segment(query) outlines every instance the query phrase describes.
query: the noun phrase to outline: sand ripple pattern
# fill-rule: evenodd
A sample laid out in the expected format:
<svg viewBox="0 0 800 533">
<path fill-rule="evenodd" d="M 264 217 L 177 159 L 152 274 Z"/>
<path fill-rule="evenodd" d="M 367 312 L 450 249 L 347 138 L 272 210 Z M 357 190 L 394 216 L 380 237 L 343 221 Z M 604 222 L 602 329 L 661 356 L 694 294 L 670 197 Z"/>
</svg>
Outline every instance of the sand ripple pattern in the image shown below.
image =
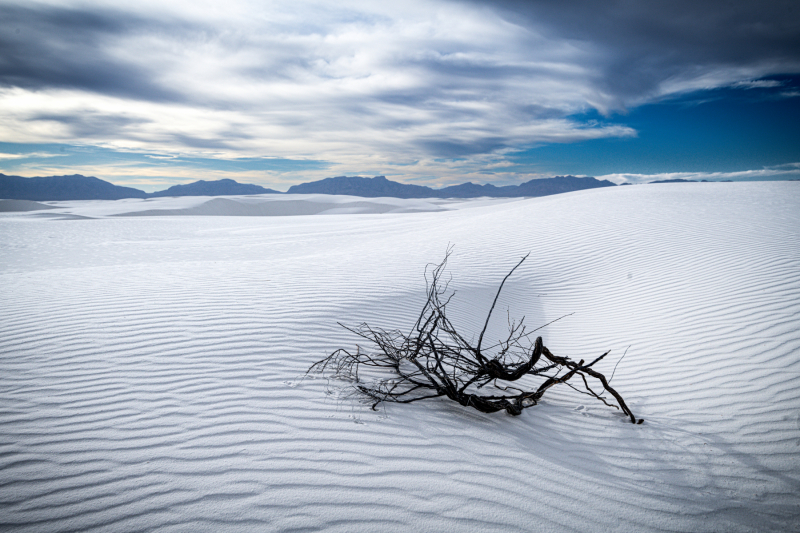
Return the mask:
<svg viewBox="0 0 800 533">
<path fill-rule="evenodd" d="M 123 531 L 791 531 L 800 519 L 800 182 L 677 184 L 601 189 L 457 211 L 405 214 L 278 217 L 145 217 L 86 220 L 49 220 L 18 215 L 0 217 L 0 525 L 1 531 Z M 465 328 L 478 328 L 499 279 L 525 252 L 535 252 L 510 282 L 499 307 L 536 325 L 574 313 L 542 331 L 551 350 L 580 359 L 613 350 L 601 369 L 609 374 L 624 352 L 613 382 L 645 425 L 633 426 L 616 412 L 572 391 L 560 391 L 518 418 L 472 412 L 443 401 L 389 407 L 378 413 L 331 397 L 323 380 L 300 380 L 306 367 L 332 349 L 355 343 L 336 321 L 406 328 L 421 304 L 424 263 L 440 259 L 449 242 L 456 245 L 451 267 L 457 292 L 452 315 Z M 501 313 L 492 335 L 504 328 Z"/>
</svg>

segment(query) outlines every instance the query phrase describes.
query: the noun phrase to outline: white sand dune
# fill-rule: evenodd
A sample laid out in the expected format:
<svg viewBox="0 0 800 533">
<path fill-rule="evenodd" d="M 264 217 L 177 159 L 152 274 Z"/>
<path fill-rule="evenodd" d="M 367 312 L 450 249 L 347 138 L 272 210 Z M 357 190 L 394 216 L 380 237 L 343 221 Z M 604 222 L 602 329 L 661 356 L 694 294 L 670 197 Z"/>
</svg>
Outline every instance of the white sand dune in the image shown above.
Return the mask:
<svg viewBox="0 0 800 533">
<path fill-rule="evenodd" d="M 800 520 L 800 182 L 670 184 L 599 189 L 507 203 L 435 205 L 442 211 L 326 216 L 111 216 L 152 209 L 143 201 L 72 204 L 60 213 L 101 218 L 69 221 L 40 218 L 35 212 L 0 215 L 0 428 L 0 529 L 7 531 L 704 531 L 793 531 Z M 452 242 L 453 318 L 465 330 L 478 330 L 499 281 L 524 253 L 534 251 L 506 285 L 492 334 L 504 330 L 504 309 L 537 325 L 573 313 L 541 331 L 552 352 L 580 359 L 613 350 L 597 369 L 609 375 L 626 349 L 612 382 L 644 425 L 632 425 L 617 411 L 570 390 L 555 390 L 519 417 L 479 413 L 444 400 L 390 406 L 378 412 L 327 397 L 325 380 L 300 379 L 309 365 L 337 347 L 352 347 L 356 340 L 335 322 L 408 328 L 424 298 L 423 266 L 440 258 Z M 160 209 L 197 209 L 194 214 L 226 214 L 237 200 L 204 198 L 195 205 L 151 202 Z"/>
<path fill-rule="evenodd" d="M 48 213 L 37 213 L 37 217 L 70 219 L 145 216 L 291 216 L 347 214 L 387 214 L 429 212 L 479 207 L 520 201 L 520 198 L 495 199 L 491 198 L 475 199 L 425 199 L 365 198 L 341 195 L 310 194 L 306 195 L 280 195 L 267 194 L 219 197 L 171 197 L 109 201 L 86 200 L 82 201 L 56 201 L 46 204 L 17 200 L 0 200 L 0 212 L 21 212 L 48 209 Z"/>
<path fill-rule="evenodd" d="M 0 212 L 21 212 L 56 209 L 49 205 L 38 202 L 26 200 L 10 200 L 4 199 L 0 201 Z"/>
<path fill-rule="evenodd" d="M 314 195 L 308 199 L 298 194 L 286 197 L 275 195 L 261 195 L 257 197 L 220 198 L 206 199 L 201 204 L 173 209 L 151 209 L 122 213 L 117 216 L 173 216 L 178 215 L 201 216 L 291 216 L 325 214 L 370 214 L 427 211 L 439 211 L 443 209 L 426 201 L 399 201 L 387 198 L 382 201 L 339 196 Z"/>
</svg>

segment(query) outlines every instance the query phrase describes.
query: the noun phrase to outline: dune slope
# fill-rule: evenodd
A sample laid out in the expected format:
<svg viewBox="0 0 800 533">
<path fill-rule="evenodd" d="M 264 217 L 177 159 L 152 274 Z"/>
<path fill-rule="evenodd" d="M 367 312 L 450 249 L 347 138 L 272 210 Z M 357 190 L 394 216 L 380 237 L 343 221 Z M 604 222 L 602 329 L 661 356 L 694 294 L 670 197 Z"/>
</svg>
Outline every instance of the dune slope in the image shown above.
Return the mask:
<svg viewBox="0 0 800 533">
<path fill-rule="evenodd" d="M 9 531 L 566 531 L 790 531 L 800 517 L 800 182 L 683 184 L 600 189 L 468 209 L 395 215 L 118 217 L 84 220 L 51 220 L 24 213 L 0 216 L 0 510 L 0 528 Z M 439 400 L 372 410 L 325 393 L 338 384 L 302 377 L 309 365 L 337 347 L 353 347 L 357 340 L 335 322 L 408 328 L 423 302 L 425 263 L 440 261 L 449 242 L 454 244 L 452 317 L 465 332 L 478 331 L 499 281 L 524 253 L 534 252 L 507 284 L 490 334 L 496 338 L 505 327 L 506 312 L 536 326 L 572 312 L 540 332 L 553 353 L 581 359 L 613 351 L 598 367 L 612 382 L 644 425 L 632 425 L 617 411 L 570 390 L 555 390 L 519 417 L 481 413 Z"/>
</svg>

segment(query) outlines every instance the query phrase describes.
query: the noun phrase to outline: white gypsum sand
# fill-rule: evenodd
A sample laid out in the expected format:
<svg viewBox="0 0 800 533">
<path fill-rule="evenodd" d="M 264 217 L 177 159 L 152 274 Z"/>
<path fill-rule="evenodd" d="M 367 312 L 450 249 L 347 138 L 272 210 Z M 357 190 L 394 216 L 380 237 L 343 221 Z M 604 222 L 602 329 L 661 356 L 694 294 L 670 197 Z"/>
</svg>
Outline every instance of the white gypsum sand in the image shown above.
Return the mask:
<svg viewBox="0 0 800 533">
<path fill-rule="evenodd" d="M 0 428 L 0 529 L 15 531 L 617 531 L 790 531 L 800 519 L 800 182 L 666 184 L 599 189 L 513 202 L 460 202 L 317 198 L 317 204 L 388 203 L 403 213 L 316 216 L 114 216 L 158 207 L 180 214 L 216 199 L 56 203 L 54 210 L 0 214 Z M 449 314 L 464 332 L 478 332 L 500 280 L 526 252 L 533 253 L 506 284 L 489 333 L 495 337 L 505 329 L 506 312 L 535 326 L 574 312 L 540 332 L 554 354 L 589 359 L 613 350 L 596 368 L 609 376 L 625 350 L 612 382 L 644 425 L 633 425 L 618 411 L 564 387 L 515 418 L 502 413 L 485 415 L 443 399 L 387 407 L 378 411 L 327 396 L 325 380 L 301 379 L 307 367 L 337 347 L 353 347 L 358 340 L 335 323 L 409 328 L 425 299 L 424 265 L 442 259 L 449 242 L 456 247 L 448 265 L 456 292 Z"/>
<path fill-rule="evenodd" d="M 365 198 L 341 195 L 305 194 L 279 195 L 265 194 L 215 197 L 197 196 L 138 199 L 134 198 L 114 201 L 91 200 L 75 201 L 55 201 L 40 203 L 21 200 L 0 200 L 0 212 L 18 212 L 47 209 L 47 213 L 38 213 L 37 216 L 51 218 L 92 218 L 146 216 L 298 216 L 311 215 L 412 213 L 462 209 L 520 201 L 520 198 L 432 199 Z"/>
</svg>

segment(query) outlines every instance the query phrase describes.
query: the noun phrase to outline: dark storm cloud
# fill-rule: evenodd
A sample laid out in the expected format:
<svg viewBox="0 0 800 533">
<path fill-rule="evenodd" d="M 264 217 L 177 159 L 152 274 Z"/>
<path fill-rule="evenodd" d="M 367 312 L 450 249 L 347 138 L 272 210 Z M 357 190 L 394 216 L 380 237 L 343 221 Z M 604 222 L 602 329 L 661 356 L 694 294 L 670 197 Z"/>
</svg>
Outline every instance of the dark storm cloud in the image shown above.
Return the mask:
<svg viewBox="0 0 800 533">
<path fill-rule="evenodd" d="M 172 25 L 166 28 L 163 23 L 100 7 L 89 9 L 44 6 L 26 7 L 14 5 L 0 5 L 0 86 L 17 87 L 36 90 L 44 88 L 77 89 L 129 98 L 159 101 L 172 101 L 180 99 L 178 92 L 155 83 L 154 71 L 114 56 L 107 46 L 121 36 L 166 31 L 177 33 L 179 29 Z"/>
<path fill-rule="evenodd" d="M 523 105 L 518 107 L 518 111 L 521 116 L 531 120 L 536 119 L 544 120 L 561 118 L 564 114 L 564 111 L 548 107 L 531 104 L 529 105 Z"/>
<path fill-rule="evenodd" d="M 102 138 L 107 131 L 120 131 L 126 128 L 147 123 L 149 120 L 136 117 L 131 117 L 96 113 L 88 111 L 78 113 L 39 113 L 30 116 L 29 121 L 46 121 L 59 123 L 66 127 L 71 136 L 82 138 Z"/>
<path fill-rule="evenodd" d="M 665 82 L 688 83 L 709 75 L 708 86 L 715 86 L 714 70 L 725 69 L 738 70 L 741 77 L 798 72 L 800 68 L 800 4 L 795 0 L 784 0 L 755 2 L 751 0 L 678 0 L 662 1 L 614 0 L 599 2 L 591 0 L 554 1 L 518 0 L 469 1 L 497 12 L 510 22 L 531 28 L 551 38 L 570 39 L 597 50 L 598 87 L 614 96 L 619 103 L 651 96 Z"/>
<path fill-rule="evenodd" d="M 405 56 L 397 53 L 385 67 L 403 71 L 414 69 L 432 83 L 413 93 L 373 95 L 374 99 L 414 106 L 438 101 L 437 92 L 462 89 L 489 96 L 504 84 L 552 77 L 591 87 L 599 93 L 589 98 L 589 105 L 623 107 L 672 90 L 664 84 L 680 86 L 704 80 L 709 87 L 719 83 L 720 69 L 739 70 L 740 79 L 800 70 L 800 8 L 795 1 L 694 1 L 647 2 L 624 0 L 597 2 L 589 0 L 557 1 L 506 0 L 492 1 L 465 0 L 462 4 L 496 13 L 514 25 L 525 27 L 553 42 L 570 42 L 587 53 L 561 61 L 585 69 L 571 74 L 550 69 L 561 57 L 541 51 L 541 40 L 516 41 L 498 55 L 502 42 L 489 46 L 439 38 L 411 44 L 424 47 Z M 309 14 L 303 26 L 263 27 L 264 35 L 276 32 L 293 38 L 261 41 L 262 35 L 244 32 L 237 36 L 237 27 L 202 25 L 188 21 L 188 17 L 143 14 L 101 5 L 90 6 L 0 5 L 0 86 L 31 89 L 72 88 L 138 100 L 211 102 L 189 87 L 160 81 L 172 66 L 170 53 L 216 38 L 221 51 L 233 54 L 246 48 L 263 61 L 232 68 L 241 78 L 297 81 L 299 74 L 313 72 L 322 78 L 319 53 L 293 37 L 326 36 L 332 28 Z M 541 62 L 506 61 L 499 58 L 503 53 L 521 56 L 546 58 Z M 141 57 L 126 55 L 125 45 L 144 43 Z M 334 54 L 323 59 L 330 64 L 339 59 Z M 147 38 L 167 43 L 161 49 Z M 298 14 L 310 8 L 297 4 Z"/>
<path fill-rule="evenodd" d="M 481 139 L 469 142 L 468 141 L 446 140 L 432 139 L 416 141 L 414 144 L 424 153 L 439 157 L 455 159 L 476 154 L 486 154 L 506 147 L 506 140 L 502 138 L 481 138 Z"/>
<path fill-rule="evenodd" d="M 209 149 L 216 150 L 229 149 L 232 147 L 230 143 L 219 138 L 206 139 L 194 136 L 181 134 L 174 134 L 173 137 L 182 145 L 192 148 Z"/>
</svg>

